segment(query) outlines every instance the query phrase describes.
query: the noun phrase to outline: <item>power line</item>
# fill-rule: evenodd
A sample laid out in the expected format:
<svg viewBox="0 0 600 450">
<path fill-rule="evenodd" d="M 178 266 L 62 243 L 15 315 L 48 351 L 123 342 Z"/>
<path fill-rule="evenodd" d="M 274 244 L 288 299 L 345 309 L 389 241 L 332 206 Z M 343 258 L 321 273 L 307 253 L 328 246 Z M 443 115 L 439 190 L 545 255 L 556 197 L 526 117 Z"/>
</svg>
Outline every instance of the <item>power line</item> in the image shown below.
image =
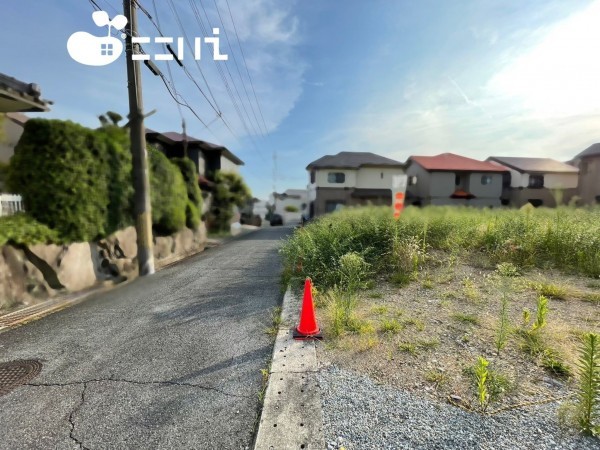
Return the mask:
<svg viewBox="0 0 600 450">
<path fill-rule="evenodd" d="M 217 68 L 220 77 L 224 84 L 229 97 L 243 126 L 248 134 L 254 146 L 257 147 L 252 137 L 252 133 L 249 128 L 244 118 L 237 101 L 230 87 L 225 74 L 220 64 L 213 60 Z M 208 32 L 203 23 L 200 13 L 193 1 L 191 0 L 189 2 L 195 17 L 204 35 L 208 35 Z M 232 83 L 237 92 L 239 98 L 239 93 L 232 78 Z M 225 66 L 231 78 L 231 74 L 226 63 Z"/>
<path fill-rule="evenodd" d="M 261 117 L 265 132 L 268 133 L 266 125 L 260 104 L 257 97 L 253 82 L 252 81 L 245 57 L 241 44 L 238 33 L 228 0 L 226 2 L 235 33 L 238 44 L 248 76 L 254 96 L 259 112 Z"/>
</svg>

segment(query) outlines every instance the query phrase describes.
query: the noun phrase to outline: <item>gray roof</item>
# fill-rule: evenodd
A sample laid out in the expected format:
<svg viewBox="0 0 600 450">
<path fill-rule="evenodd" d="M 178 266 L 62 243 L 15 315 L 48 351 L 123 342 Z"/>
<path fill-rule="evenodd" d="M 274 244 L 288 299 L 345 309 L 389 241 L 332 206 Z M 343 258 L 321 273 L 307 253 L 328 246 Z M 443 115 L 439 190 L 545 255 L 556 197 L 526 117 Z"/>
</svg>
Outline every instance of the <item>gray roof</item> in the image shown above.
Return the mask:
<svg viewBox="0 0 600 450">
<path fill-rule="evenodd" d="M 577 155 L 576 155 L 574 159 L 580 159 L 584 157 L 599 156 L 600 156 L 600 143 L 596 143 L 581 152 Z"/>
<path fill-rule="evenodd" d="M 306 168 L 307 170 L 314 169 L 334 168 L 345 169 L 357 169 L 361 167 L 380 167 L 384 166 L 395 167 L 404 167 L 403 163 L 369 152 L 341 152 L 336 155 L 326 155 L 310 163 Z"/>
<path fill-rule="evenodd" d="M 518 157 L 489 157 L 487 161 L 495 161 L 507 167 L 520 172 L 535 173 L 578 173 L 578 169 L 573 166 L 550 158 Z"/>
</svg>

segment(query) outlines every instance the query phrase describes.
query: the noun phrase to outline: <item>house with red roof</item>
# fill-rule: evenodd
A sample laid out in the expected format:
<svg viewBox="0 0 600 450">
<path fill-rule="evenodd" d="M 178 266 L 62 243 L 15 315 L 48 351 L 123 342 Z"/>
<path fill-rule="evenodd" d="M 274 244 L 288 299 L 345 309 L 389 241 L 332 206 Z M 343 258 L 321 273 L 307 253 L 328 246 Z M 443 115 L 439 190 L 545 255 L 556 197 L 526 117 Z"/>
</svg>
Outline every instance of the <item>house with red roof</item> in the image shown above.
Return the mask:
<svg viewBox="0 0 600 450">
<path fill-rule="evenodd" d="M 550 158 L 528 157 L 515 157 L 491 156 L 487 161 L 510 170 L 510 183 L 505 188 L 502 198 L 507 198 L 512 206 L 520 207 L 528 203 L 536 206 L 555 207 L 559 204 L 567 204 L 577 194 L 578 178 L 579 170 L 574 166 Z"/>
<path fill-rule="evenodd" d="M 510 174 L 506 168 L 498 165 L 450 153 L 444 153 L 434 156 L 411 156 L 407 161 L 406 173 L 408 177 L 407 198 L 412 198 L 411 203 L 415 205 L 466 205 L 482 207 L 496 207 L 502 205 L 502 192 Z"/>
</svg>

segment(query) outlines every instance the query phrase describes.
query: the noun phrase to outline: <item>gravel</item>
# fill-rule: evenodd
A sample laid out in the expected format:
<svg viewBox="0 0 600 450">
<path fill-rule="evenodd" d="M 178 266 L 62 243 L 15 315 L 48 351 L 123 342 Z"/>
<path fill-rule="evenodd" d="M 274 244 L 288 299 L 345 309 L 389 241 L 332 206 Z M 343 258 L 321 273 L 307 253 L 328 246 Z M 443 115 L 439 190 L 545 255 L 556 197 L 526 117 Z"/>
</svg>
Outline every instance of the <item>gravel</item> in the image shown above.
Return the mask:
<svg viewBox="0 0 600 450">
<path fill-rule="evenodd" d="M 450 405 L 418 397 L 412 393 L 377 384 L 370 378 L 330 365 L 319 372 L 324 421 L 324 431 L 327 449 L 505 449 L 600 449 L 600 439 L 565 432 L 559 427 L 556 402 L 503 412 L 492 416 L 485 416 L 475 413 L 471 413 Z"/>
</svg>

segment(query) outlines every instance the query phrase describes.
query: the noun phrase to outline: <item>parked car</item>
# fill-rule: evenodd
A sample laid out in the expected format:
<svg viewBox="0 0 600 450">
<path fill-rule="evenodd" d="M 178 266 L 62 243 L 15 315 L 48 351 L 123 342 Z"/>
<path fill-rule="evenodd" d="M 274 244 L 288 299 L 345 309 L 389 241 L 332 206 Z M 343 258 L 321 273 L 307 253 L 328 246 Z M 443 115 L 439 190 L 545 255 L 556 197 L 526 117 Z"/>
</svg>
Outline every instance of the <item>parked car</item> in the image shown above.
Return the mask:
<svg viewBox="0 0 600 450">
<path fill-rule="evenodd" d="M 279 214 L 272 214 L 270 217 L 270 225 L 272 226 L 283 225 L 283 217 Z"/>
</svg>

